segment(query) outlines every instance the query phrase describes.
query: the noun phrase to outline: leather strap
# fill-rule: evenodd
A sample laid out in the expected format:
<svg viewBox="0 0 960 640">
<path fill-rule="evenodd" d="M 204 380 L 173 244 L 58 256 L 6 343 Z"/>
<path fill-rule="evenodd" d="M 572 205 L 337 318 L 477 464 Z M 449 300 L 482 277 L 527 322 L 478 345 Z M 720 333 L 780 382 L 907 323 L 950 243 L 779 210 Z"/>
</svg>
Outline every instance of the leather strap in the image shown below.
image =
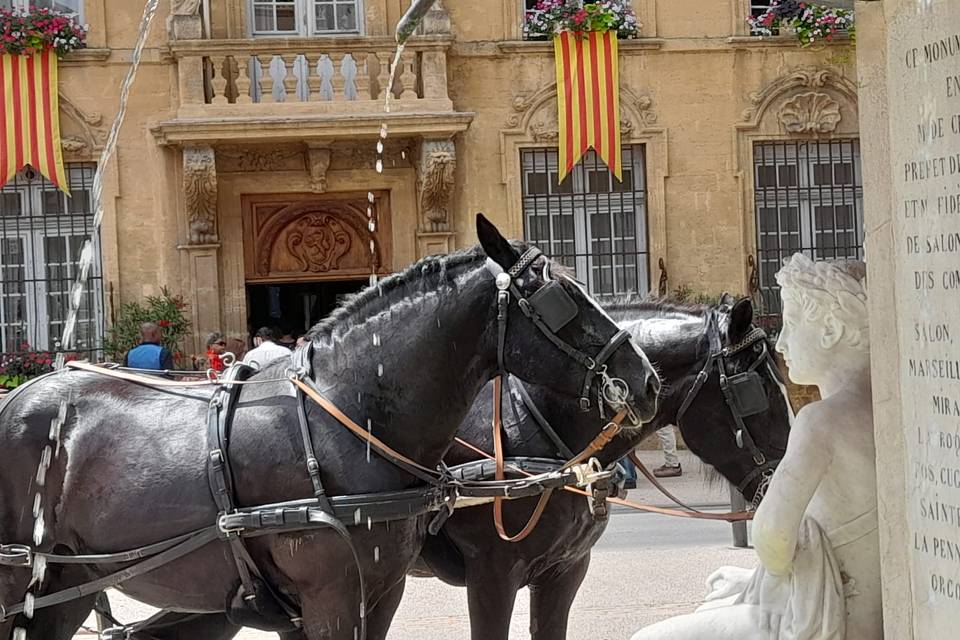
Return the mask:
<svg viewBox="0 0 960 640">
<path fill-rule="evenodd" d="M 656 476 L 647 468 L 637 455 L 635 451 L 631 451 L 627 457 L 652 485 L 656 488 L 669 499 L 679 506 L 690 511 L 697 513 L 701 513 L 700 511 L 687 505 L 676 497 L 660 483 Z"/>
<path fill-rule="evenodd" d="M 499 536 L 504 541 L 513 543 L 521 541 L 530 535 L 538 523 L 553 493 L 553 489 L 548 489 L 541 494 L 533 513 L 527 523 L 520 532 L 512 536 L 507 533 L 503 521 L 503 497 L 495 497 L 493 505 L 494 523 Z M 504 452 L 502 440 L 502 376 L 497 376 L 494 380 L 494 412 L 492 425 L 496 467 L 495 479 L 500 481 L 505 479 L 504 468 Z"/>
<path fill-rule="evenodd" d="M 508 378 L 508 385 L 517 390 L 521 398 L 523 404 L 537 425 L 547 436 L 557 448 L 557 453 L 561 459 L 570 459 L 575 456 L 549 422 L 542 414 L 530 396 L 523 382 L 510 375 Z"/>
</svg>

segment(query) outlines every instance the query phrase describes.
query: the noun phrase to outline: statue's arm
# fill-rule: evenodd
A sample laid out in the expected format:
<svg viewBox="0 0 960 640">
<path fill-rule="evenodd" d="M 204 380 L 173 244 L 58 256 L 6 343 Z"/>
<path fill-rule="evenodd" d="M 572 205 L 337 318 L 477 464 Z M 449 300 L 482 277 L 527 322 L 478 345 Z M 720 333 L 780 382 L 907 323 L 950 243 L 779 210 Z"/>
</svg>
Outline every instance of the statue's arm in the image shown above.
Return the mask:
<svg viewBox="0 0 960 640">
<path fill-rule="evenodd" d="M 792 428 L 785 456 L 778 466 L 765 497 L 757 510 L 753 525 L 753 537 L 755 550 L 767 571 L 775 575 L 784 575 L 789 573 L 793 563 L 801 522 L 808 506 L 834 456 L 833 443 L 829 435 L 829 416 L 815 403 L 804 408 L 798 415 Z"/>
</svg>

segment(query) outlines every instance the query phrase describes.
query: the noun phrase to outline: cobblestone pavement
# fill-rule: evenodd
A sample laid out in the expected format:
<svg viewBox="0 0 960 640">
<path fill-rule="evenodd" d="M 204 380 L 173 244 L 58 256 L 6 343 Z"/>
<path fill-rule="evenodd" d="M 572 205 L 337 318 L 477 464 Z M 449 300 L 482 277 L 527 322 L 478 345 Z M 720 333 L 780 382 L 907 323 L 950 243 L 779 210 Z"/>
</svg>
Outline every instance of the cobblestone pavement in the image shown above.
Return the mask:
<svg viewBox="0 0 960 640">
<path fill-rule="evenodd" d="M 638 628 L 664 618 L 691 610 L 703 600 L 705 578 L 716 568 L 724 564 L 751 567 L 756 563 L 754 551 L 731 548 L 731 528 L 726 523 L 677 520 L 655 515 L 642 514 L 617 508 L 606 533 L 594 551 L 592 564 L 571 614 L 570 640 L 623 640 Z M 389 636 L 390 640 L 456 640 L 470 638 L 465 590 L 451 587 L 432 579 L 410 579 Z M 726 489 L 709 483 L 697 462 L 681 451 L 684 473 L 683 478 L 666 480 L 667 486 L 681 498 L 699 505 L 721 505 L 727 497 Z M 524 590 L 519 596 L 513 619 L 511 639 L 528 640 L 529 598 Z M 121 620 L 133 620 L 149 616 L 152 609 L 111 592 L 111 600 Z M 662 504 L 664 499 L 643 488 L 631 493 L 631 498 Z M 274 640 L 275 634 L 246 630 L 237 637 L 241 640 Z M 651 465 L 660 464 L 658 451 L 642 452 L 642 458 Z M 93 634 L 79 634 L 77 640 L 91 640 Z"/>
</svg>

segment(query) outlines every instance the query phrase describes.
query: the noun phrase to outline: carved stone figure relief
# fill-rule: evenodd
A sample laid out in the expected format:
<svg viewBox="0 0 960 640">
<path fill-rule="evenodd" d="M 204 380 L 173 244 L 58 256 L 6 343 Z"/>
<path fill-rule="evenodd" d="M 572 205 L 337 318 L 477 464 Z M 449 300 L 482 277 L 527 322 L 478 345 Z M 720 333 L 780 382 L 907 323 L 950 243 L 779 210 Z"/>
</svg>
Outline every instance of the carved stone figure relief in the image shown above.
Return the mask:
<svg viewBox="0 0 960 640">
<path fill-rule="evenodd" d="M 308 142 L 306 153 L 307 165 L 310 175 L 311 190 L 316 193 L 324 193 L 327 189 L 327 174 L 331 161 L 331 149 L 325 145 L 315 145 Z"/>
<path fill-rule="evenodd" d="M 217 206 L 217 183 L 215 153 L 211 147 L 189 148 L 183 150 L 183 174 L 186 214 L 189 227 L 189 244 L 213 244 L 218 242 L 216 222 Z"/>
<path fill-rule="evenodd" d="M 842 117 L 839 103 L 828 95 L 820 92 L 801 93 L 784 103 L 778 114 L 778 118 L 788 133 L 830 133 L 835 131 Z"/>
<path fill-rule="evenodd" d="M 343 225 L 335 216 L 328 214 L 308 214 L 300 218 L 290 226 L 286 239 L 286 246 L 289 253 L 298 263 L 303 272 L 326 272 L 339 268 L 341 259 L 350 251 L 352 238 Z"/>
<path fill-rule="evenodd" d="M 451 229 L 451 211 L 456 163 L 456 154 L 454 142 L 450 140 L 427 140 L 422 143 L 419 167 L 419 190 L 420 206 L 423 217 L 422 228 L 429 231 L 447 231 Z"/>
<path fill-rule="evenodd" d="M 106 129 L 102 126 L 103 118 L 99 112 L 88 113 L 82 110 L 66 96 L 62 92 L 59 96 L 60 113 L 65 117 L 61 119 L 61 145 L 64 151 L 75 153 L 85 153 L 92 154 L 100 149 L 105 143 L 107 135 Z"/>
</svg>

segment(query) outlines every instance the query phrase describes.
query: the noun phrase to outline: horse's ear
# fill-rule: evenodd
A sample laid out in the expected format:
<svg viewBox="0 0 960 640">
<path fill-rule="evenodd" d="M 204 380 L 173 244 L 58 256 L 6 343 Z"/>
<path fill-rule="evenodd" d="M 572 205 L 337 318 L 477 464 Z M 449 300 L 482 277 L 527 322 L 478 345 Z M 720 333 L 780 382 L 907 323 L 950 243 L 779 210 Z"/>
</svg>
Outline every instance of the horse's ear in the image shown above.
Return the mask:
<svg viewBox="0 0 960 640">
<path fill-rule="evenodd" d="M 477 232 L 480 243 L 488 257 L 492 259 L 505 270 L 510 269 L 519 258 L 519 254 L 501 234 L 498 230 L 482 213 L 478 213 L 476 218 Z"/>
<path fill-rule="evenodd" d="M 732 342 L 739 341 L 749 331 L 753 321 L 753 306 L 750 298 L 743 298 L 735 303 L 730 313 L 730 319 L 728 327 L 728 339 Z"/>
<path fill-rule="evenodd" d="M 732 308 L 735 303 L 736 303 L 736 299 L 731 294 L 727 292 L 723 292 L 720 297 L 718 303 L 719 306 L 726 306 Z"/>
</svg>

